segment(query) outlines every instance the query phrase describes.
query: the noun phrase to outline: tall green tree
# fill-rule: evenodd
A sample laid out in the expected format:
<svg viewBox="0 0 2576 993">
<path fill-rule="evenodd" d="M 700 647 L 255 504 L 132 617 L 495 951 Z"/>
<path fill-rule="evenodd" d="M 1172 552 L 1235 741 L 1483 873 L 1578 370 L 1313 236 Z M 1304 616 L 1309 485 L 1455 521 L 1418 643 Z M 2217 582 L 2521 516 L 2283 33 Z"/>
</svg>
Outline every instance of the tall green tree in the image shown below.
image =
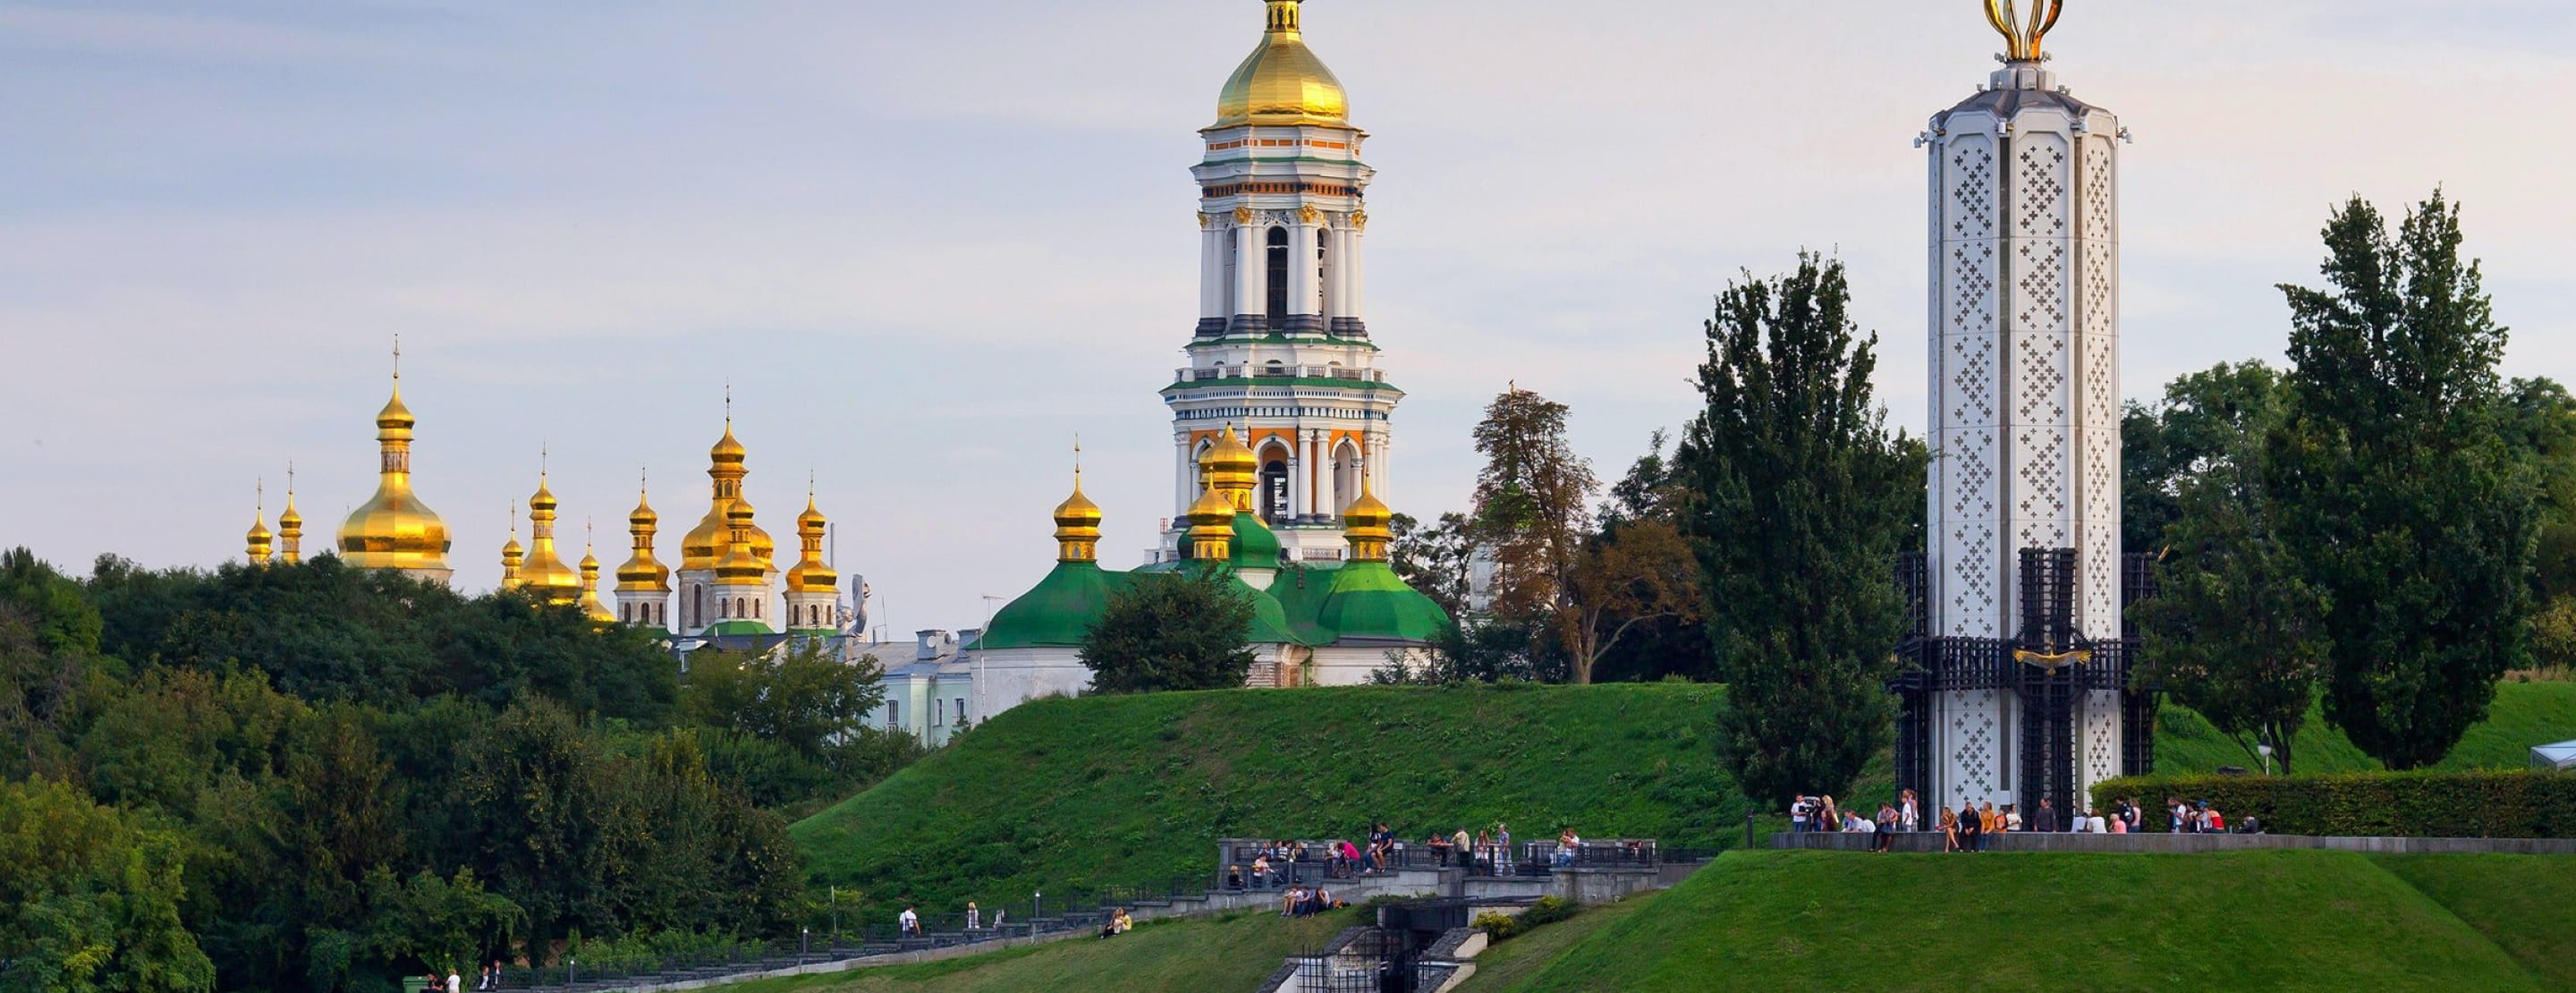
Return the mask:
<svg viewBox="0 0 2576 993">
<path fill-rule="evenodd" d="M 2281 508 L 2282 532 L 2329 607 L 2324 623 L 2331 659 L 2325 715 L 2361 749 L 2396 770 L 2435 764 L 2486 711 L 2499 675 L 2527 660 L 2536 502 L 2530 470 L 2501 436 L 2497 368 L 2508 334 L 2494 319 L 2477 262 L 2463 259 L 2459 210 L 2437 191 L 2392 231 L 2375 207 L 2355 196 L 2324 227 L 2326 289 L 2283 285 L 2292 313 L 2287 420 L 2269 439 L 2271 488 Z"/>
<path fill-rule="evenodd" d="M 1241 688 L 1256 656 L 1248 641 L 1255 617 L 1253 597 L 1223 566 L 1209 566 L 1176 573 L 1138 573 L 1125 589 L 1115 592 L 1086 635 L 1079 657 L 1093 672 L 1092 690 L 1102 694 Z"/>
<path fill-rule="evenodd" d="M 2293 743 L 2312 706 L 2328 659 L 2323 624 L 2326 602 L 2301 571 L 2299 561 L 2281 539 L 2276 508 L 2265 485 L 2262 439 L 2278 418 L 2278 404 L 2266 404 L 2230 432 L 2214 432 L 2216 454 L 2191 461 L 2176 484 L 2176 518 L 2157 539 L 2158 595 L 2133 608 L 2144 632 L 2144 677 L 2210 720 L 2259 763 L 2268 748 L 2285 774 L 2294 769 Z M 2193 383 L 2207 384 L 2230 371 L 2225 367 L 2182 379 L 2168 390 L 2167 424 L 2192 424 L 2191 411 L 2209 409 L 2174 397 L 2191 395 Z M 2274 391 L 2269 375 L 2259 377 L 2262 397 Z"/>
<path fill-rule="evenodd" d="M 1719 721 L 1727 760 L 1748 796 L 1777 796 L 1799 791 L 1843 792 L 1890 737 L 1893 707 L 1884 685 L 1898 666 L 1893 650 L 1903 627 L 1903 607 L 1891 565 L 1921 515 L 1926 467 L 1919 448 L 1890 433 L 1872 391 L 1876 335 L 1863 336 L 1848 314 L 1849 292 L 1843 266 L 1803 253 L 1794 273 L 1770 280 L 1747 275 L 1724 291 L 1706 328 L 1706 357 L 1697 374 L 1704 408 L 1689 424 L 1673 462 L 1682 493 L 1680 519 L 1700 562 L 1709 636 L 1730 700 Z"/>
<path fill-rule="evenodd" d="M 1573 682 L 1589 682 L 1591 658 L 1574 658 L 1588 633 L 1576 586 L 1590 529 L 1590 502 L 1598 484 L 1587 460 L 1574 451 L 1566 429 L 1570 407 L 1512 384 L 1492 401 L 1474 432 L 1475 449 L 1486 459 L 1473 492 L 1472 537 L 1493 561 L 1489 612 L 1505 624 L 1526 628 L 1533 635 L 1532 657 L 1559 649 L 1576 662 L 1568 668 Z M 1550 638 L 1556 643 L 1542 648 L 1536 638 Z"/>
<path fill-rule="evenodd" d="M 2153 554 L 2164 548 L 2165 532 L 2182 514 L 2182 490 L 2187 482 L 2245 452 L 2244 438 L 2259 437 L 2279 420 L 2284 393 L 2279 372 L 2259 361 L 2224 363 L 2179 377 L 2165 387 L 2161 401 L 2152 405 L 2132 401 L 2125 407 L 2123 421 L 2123 551 Z"/>
<path fill-rule="evenodd" d="M 872 656 L 859 664 L 845 662 L 816 640 L 801 640 L 770 651 L 742 652 L 703 650 L 693 653 L 682 693 L 683 712 L 697 725 L 740 732 L 781 744 L 810 759 L 822 760 L 832 743 L 860 730 L 873 710 L 882 704 L 885 694 L 880 670 Z"/>
</svg>

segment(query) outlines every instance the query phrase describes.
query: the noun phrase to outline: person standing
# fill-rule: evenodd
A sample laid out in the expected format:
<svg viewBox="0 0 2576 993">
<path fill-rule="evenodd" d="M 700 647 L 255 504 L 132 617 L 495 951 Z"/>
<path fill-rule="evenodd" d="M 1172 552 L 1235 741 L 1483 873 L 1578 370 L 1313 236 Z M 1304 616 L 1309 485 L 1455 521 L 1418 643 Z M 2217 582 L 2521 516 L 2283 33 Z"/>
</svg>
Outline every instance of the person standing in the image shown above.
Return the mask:
<svg viewBox="0 0 2576 993">
<path fill-rule="evenodd" d="M 448 993 L 462 993 L 462 985 L 461 974 L 452 964 L 445 981 L 445 988 Z"/>
<path fill-rule="evenodd" d="M 1809 816 L 1811 809 L 1806 796 L 1800 795 L 1793 798 L 1789 811 L 1793 833 L 1803 833 L 1809 830 Z"/>
<path fill-rule="evenodd" d="M 2059 830 L 2057 813 L 2053 807 L 2053 800 L 2043 797 L 2041 801 L 2038 810 L 2034 813 L 2030 829 L 2036 832 L 2053 833 Z"/>
<path fill-rule="evenodd" d="M 918 937 L 920 933 L 920 924 L 915 908 L 909 905 L 898 915 L 900 933 L 905 937 Z"/>
<path fill-rule="evenodd" d="M 2002 819 L 1997 813 L 1990 799 L 1980 804 L 1978 815 L 1978 851 L 1990 851 L 1993 846 L 1993 836 L 2001 831 L 2003 824 Z"/>
<path fill-rule="evenodd" d="M 969 901 L 966 908 L 966 919 L 965 926 L 968 931 L 980 930 L 982 925 L 980 910 L 977 904 L 973 901 Z"/>
<path fill-rule="evenodd" d="M 1507 876 L 1516 875 L 1516 858 L 1512 848 L 1511 836 L 1505 823 L 1498 822 L 1496 826 L 1497 865 L 1499 874 Z"/>
<path fill-rule="evenodd" d="M 1918 795 L 1911 788 L 1901 792 L 1898 827 L 1904 832 L 1915 832 L 1921 830 L 1921 818 Z"/>
</svg>

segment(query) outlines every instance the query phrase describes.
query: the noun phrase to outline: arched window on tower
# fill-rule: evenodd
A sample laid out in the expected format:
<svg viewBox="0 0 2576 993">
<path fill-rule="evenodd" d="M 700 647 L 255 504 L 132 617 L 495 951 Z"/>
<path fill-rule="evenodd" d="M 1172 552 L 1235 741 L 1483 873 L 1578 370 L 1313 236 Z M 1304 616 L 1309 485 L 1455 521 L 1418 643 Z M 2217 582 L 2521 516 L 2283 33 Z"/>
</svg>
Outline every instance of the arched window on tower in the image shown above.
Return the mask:
<svg viewBox="0 0 2576 993">
<path fill-rule="evenodd" d="M 1315 313 L 1329 315 L 1334 312 L 1330 304 L 1330 288 L 1333 282 L 1332 260 L 1328 251 L 1332 238 L 1330 229 L 1319 228 L 1314 231 L 1316 244 L 1317 297 L 1315 301 Z"/>
<path fill-rule="evenodd" d="M 1285 324 L 1289 310 L 1289 269 L 1290 265 L 1289 236 L 1284 227 L 1271 227 L 1267 234 L 1267 278 L 1266 311 L 1269 327 L 1276 330 Z"/>
<path fill-rule="evenodd" d="M 1275 447 L 1264 451 L 1264 460 L 1260 472 L 1260 514 L 1265 522 L 1276 525 L 1287 520 L 1289 511 L 1289 474 L 1284 451 Z"/>
</svg>

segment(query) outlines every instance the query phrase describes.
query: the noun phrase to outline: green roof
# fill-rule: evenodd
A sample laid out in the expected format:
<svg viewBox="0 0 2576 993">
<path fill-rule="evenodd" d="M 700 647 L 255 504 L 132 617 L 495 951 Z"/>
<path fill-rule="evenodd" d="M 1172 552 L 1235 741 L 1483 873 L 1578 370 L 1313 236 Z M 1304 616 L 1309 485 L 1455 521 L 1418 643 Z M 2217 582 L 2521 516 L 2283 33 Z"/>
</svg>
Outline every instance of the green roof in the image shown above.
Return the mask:
<svg viewBox="0 0 2576 993">
<path fill-rule="evenodd" d="M 1282 563 L 1282 545 L 1276 534 L 1250 512 L 1238 512 L 1233 522 L 1233 535 L 1231 541 L 1231 562 L 1236 569 L 1278 569 Z"/>
<path fill-rule="evenodd" d="M 756 635 L 764 635 L 777 633 L 760 621 L 744 619 L 734 619 L 720 622 L 705 629 L 702 634 L 707 636 Z"/>
<path fill-rule="evenodd" d="M 1383 561 L 1356 561 L 1332 571 L 1329 591 L 1321 598 L 1313 623 L 1344 638 L 1359 637 L 1431 642 L 1450 620 L 1439 605 L 1407 584 Z"/>
<path fill-rule="evenodd" d="M 997 612 L 972 647 L 993 649 L 1082 645 L 1091 623 L 1104 611 L 1110 596 L 1128 582 L 1127 574 L 1103 569 L 1095 562 L 1060 562 L 1037 585 Z"/>
</svg>

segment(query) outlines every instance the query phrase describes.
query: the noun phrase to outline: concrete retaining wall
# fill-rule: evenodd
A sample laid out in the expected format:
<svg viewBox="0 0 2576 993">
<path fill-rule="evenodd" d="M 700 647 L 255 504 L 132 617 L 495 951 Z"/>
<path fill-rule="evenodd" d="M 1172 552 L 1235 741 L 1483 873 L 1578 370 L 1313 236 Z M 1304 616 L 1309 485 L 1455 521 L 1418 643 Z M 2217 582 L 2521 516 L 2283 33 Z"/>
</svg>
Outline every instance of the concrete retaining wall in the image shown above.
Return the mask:
<svg viewBox="0 0 2576 993">
<path fill-rule="evenodd" d="M 2576 855 L 2576 839 L 2393 838 L 2274 835 L 2138 833 L 2131 834 L 2036 833 L 2020 832 L 1993 835 L 1992 852 L 2189 853 L 2286 849 L 2338 850 L 2388 854 L 2475 854 Z M 1806 832 L 1773 834 L 1772 849 L 1868 851 L 1875 836 L 1865 833 Z M 1929 832 L 1894 834 L 1893 851 L 1940 853 L 1944 847 L 1943 835 Z"/>
</svg>

